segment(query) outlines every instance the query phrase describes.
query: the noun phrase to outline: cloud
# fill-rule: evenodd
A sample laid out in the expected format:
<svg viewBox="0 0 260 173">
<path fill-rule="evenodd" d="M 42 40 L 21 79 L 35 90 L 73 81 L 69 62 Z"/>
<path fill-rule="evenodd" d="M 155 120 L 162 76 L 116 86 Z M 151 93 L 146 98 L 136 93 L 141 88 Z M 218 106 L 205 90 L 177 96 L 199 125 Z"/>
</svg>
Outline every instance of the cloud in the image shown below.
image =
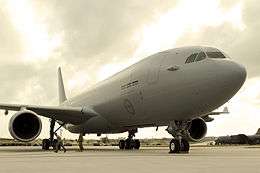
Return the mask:
<svg viewBox="0 0 260 173">
<path fill-rule="evenodd" d="M 223 23 L 216 27 L 205 27 L 195 33 L 190 32 L 185 34 L 182 38 L 178 40 L 177 45 L 195 45 L 197 44 L 214 46 L 221 49 L 231 56 L 231 58 L 240 63 L 244 64 L 247 68 L 249 78 L 259 76 L 260 73 L 258 60 L 260 56 L 259 46 L 260 42 L 258 38 L 260 38 L 259 31 L 260 27 L 260 23 L 257 19 L 259 7 L 255 5 L 258 1 L 250 0 L 245 0 L 239 2 L 241 10 L 241 20 L 243 28 L 244 29 L 234 28 L 231 23 Z M 228 7 L 225 7 L 226 1 L 222 1 L 221 6 L 224 10 L 233 9 L 231 8 L 236 7 L 237 1 L 228 1 Z"/>
<path fill-rule="evenodd" d="M 1 68 L 0 79 L 2 82 L 0 93 L 1 102 L 12 103 L 55 105 L 57 101 L 57 83 L 56 70 L 58 66 L 62 66 L 69 97 L 73 96 L 81 92 L 83 88 L 96 82 L 104 77 L 102 72 L 103 66 L 109 63 L 117 63 L 120 61 L 127 61 L 132 55 L 136 47 L 136 43 L 132 36 L 135 31 L 144 23 L 175 4 L 169 1 L 160 6 L 160 1 L 133 1 L 129 3 L 122 1 L 114 1 L 112 5 L 110 1 L 77 1 L 79 2 L 65 1 L 37 1 L 23 0 L 18 4 L 11 0 L 8 1 L 2 0 L 0 9 L 1 21 L 0 36 L 1 40 L 0 53 L 0 70 Z M 3 117 L 3 123 L 7 124 L 9 117 Z M 48 128 L 43 131 L 43 136 L 48 134 Z M 7 129 L 1 135 L 8 136 Z M 53 48 L 48 46 L 54 44 Z M 77 76 L 79 73 L 81 77 Z"/>
<path fill-rule="evenodd" d="M 19 35 L 15 29 L 9 17 L 6 9 L 2 7 L 5 5 L 2 3 L 0 3 L 0 4 L 2 8 L 0 8 L 0 18 L 1 16 L 0 25 L 0 36 L 1 44 L 0 49 L 1 55 L 0 62 L 2 63 L 9 60 L 9 62 L 11 62 L 10 59 L 12 60 L 16 60 L 14 59 L 20 57 L 18 56 L 22 49 L 23 45 L 22 46 L 22 41 L 19 36 Z"/>
<path fill-rule="evenodd" d="M 223 135 L 243 133 L 248 134 L 254 134 L 259 127 L 260 116 L 258 116 L 260 113 L 260 93 L 259 89 L 260 85 L 260 77 L 256 77 L 248 80 L 243 87 L 236 96 L 232 98 L 230 102 L 226 105 L 229 107 L 230 114 L 224 115 L 216 116 L 214 121 L 212 123 L 208 123 L 209 127 L 209 135 Z"/>
</svg>

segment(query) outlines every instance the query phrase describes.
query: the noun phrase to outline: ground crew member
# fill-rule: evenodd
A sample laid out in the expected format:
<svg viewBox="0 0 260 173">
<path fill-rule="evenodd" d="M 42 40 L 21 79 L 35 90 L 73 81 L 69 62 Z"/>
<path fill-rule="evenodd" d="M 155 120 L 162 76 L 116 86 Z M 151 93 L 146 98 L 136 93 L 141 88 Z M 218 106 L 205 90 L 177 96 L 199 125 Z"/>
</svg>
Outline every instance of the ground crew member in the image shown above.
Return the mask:
<svg viewBox="0 0 260 173">
<path fill-rule="evenodd" d="M 82 152 L 84 150 L 83 143 L 83 134 L 80 134 L 78 140 L 79 151 Z"/>
<path fill-rule="evenodd" d="M 54 133 L 57 138 L 57 143 L 55 145 L 55 151 L 53 151 L 57 153 L 59 150 L 59 148 L 62 148 L 65 154 L 66 150 L 65 146 L 64 148 L 63 142 L 60 136 L 56 133 Z"/>
</svg>

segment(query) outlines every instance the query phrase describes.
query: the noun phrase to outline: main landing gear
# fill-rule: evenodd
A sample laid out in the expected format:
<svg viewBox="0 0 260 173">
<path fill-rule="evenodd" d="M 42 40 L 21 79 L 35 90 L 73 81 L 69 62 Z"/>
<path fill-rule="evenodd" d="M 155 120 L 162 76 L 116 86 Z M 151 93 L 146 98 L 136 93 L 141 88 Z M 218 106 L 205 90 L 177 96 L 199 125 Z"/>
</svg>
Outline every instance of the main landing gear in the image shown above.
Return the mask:
<svg viewBox="0 0 260 173">
<path fill-rule="evenodd" d="M 170 149 L 169 153 L 189 153 L 190 146 L 188 141 L 185 139 L 183 137 L 187 131 L 190 125 L 190 123 L 185 121 L 173 121 L 175 122 L 171 122 L 167 129 L 165 130 L 169 133 L 175 138 L 171 140 L 169 145 L 169 149 Z"/>
<path fill-rule="evenodd" d="M 58 131 L 64 124 L 61 124 L 59 128 L 54 131 L 55 125 L 56 120 L 55 119 L 51 119 L 50 122 L 50 138 L 48 139 L 43 139 L 42 142 L 42 149 L 45 150 L 49 150 L 51 146 L 52 147 L 53 147 L 54 150 L 57 142 L 58 142 L 57 139 L 54 139 L 54 133 Z"/>
<path fill-rule="evenodd" d="M 137 151 L 140 147 L 140 141 L 137 139 L 134 140 L 133 137 L 134 137 L 136 132 L 137 132 L 137 129 L 133 129 L 135 130 L 128 131 L 129 134 L 127 139 L 125 140 L 120 140 L 119 143 L 119 148 L 123 150 L 123 149 L 128 150 L 137 149 Z"/>
</svg>

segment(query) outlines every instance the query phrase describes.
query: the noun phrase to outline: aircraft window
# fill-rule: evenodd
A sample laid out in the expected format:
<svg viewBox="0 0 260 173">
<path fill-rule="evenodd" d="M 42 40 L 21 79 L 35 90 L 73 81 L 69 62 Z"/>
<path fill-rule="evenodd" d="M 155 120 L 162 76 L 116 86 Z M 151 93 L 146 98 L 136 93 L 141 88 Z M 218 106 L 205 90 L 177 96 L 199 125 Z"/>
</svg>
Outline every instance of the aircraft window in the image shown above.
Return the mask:
<svg viewBox="0 0 260 173">
<path fill-rule="evenodd" d="M 185 63 L 190 63 L 194 62 L 196 57 L 198 54 L 199 53 L 195 53 L 191 55 L 187 58 L 187 59 Z"/>
<path fill-rule="evenodd" d="M 215 52 L 206 52 L 206 53 L 209 58 L 213 58 L 222 59 L 226 58 L 222 53 L 218 51 L 213 51 Z"/>
<path fill-rule="evenodd" d="M 196 61 L 200 61 L 206 58 L 206 54 L 204 52 L 200 52 L 197 57 L 196 60 Z"/>
</svg>

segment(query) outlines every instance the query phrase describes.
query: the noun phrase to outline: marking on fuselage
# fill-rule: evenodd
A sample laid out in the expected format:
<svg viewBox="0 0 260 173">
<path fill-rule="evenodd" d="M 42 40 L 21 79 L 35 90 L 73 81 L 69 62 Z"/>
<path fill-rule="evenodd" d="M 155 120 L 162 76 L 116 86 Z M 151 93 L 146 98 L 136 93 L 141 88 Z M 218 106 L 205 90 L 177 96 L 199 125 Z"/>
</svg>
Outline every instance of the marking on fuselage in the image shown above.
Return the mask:
<svg viewBox="0 0 260 173">
<path fill-rule="evenodd" d="M 121 90 L 122 90 L 135 86 L 139 84 L 139 81 L 137 80 L 132 82 L 131 82 L 121 86 Z"/>
<path fill-rule="evenodd" d="M 125 99 L 123 105 L 124 103 L 124 106 L 127 112 L 133 115 L 135 115 L 135 110 L 133 104 L 127 99 Z"/>
</svg>

